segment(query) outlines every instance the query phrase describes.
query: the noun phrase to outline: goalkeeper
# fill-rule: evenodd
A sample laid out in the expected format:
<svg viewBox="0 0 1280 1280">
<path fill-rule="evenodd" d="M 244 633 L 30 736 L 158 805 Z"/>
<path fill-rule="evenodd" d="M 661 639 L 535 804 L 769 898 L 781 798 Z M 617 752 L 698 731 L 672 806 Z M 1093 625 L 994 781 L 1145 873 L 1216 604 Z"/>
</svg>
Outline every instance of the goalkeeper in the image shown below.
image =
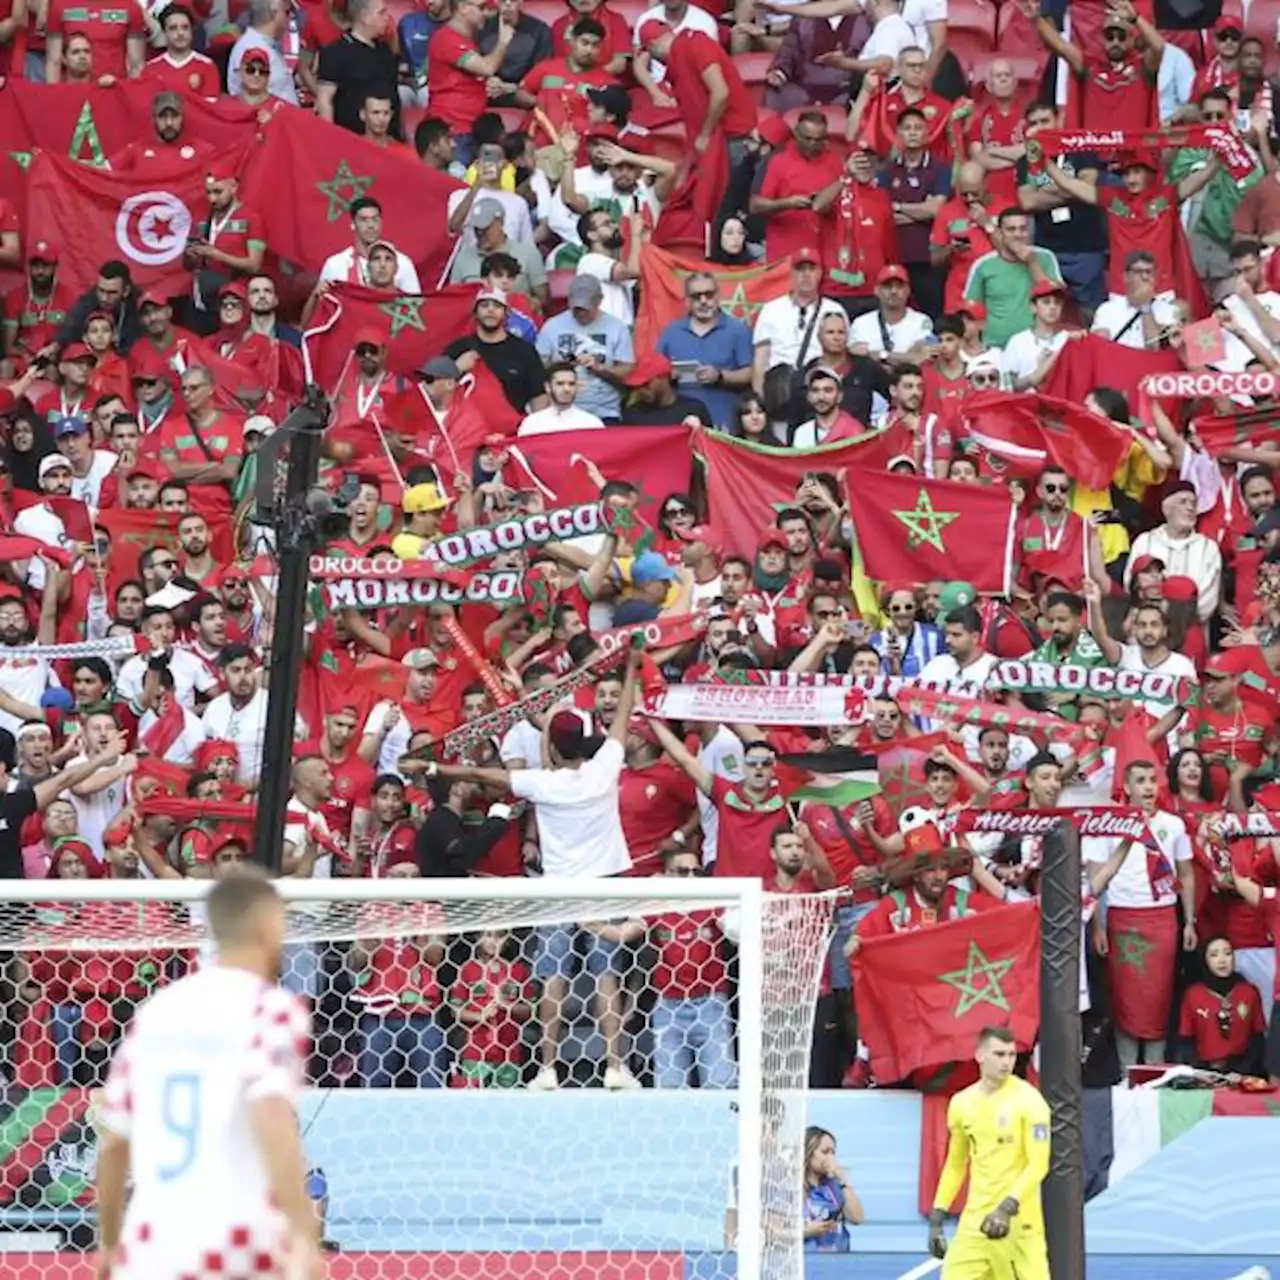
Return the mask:
<svg viewBox="0 0 1280 1280">
<path fill-rule="evenodd" d="M 1041 1201 L 1040 1185 L 1048 1172 L 1050 1153 L 1050 1110 L 1038 1089 L 1012 1074 L 1017 1052 L 1013 1034 L 1003 1028 L 988 1028 L 980 1034 L 975 1055 L 980 1069 L 980 1081 L 952 1097 L 948 1110 L 949 1147 L 930 1215 L 929 1248 L 934 1257 L 945 1258 L 941 1280 L 1050 1280 Z M 963 1183 L 967 1168 L 970 1176 L 967 1203 L 949 1247 L 944 1231 L 945 1218 Z"/>
</svg>

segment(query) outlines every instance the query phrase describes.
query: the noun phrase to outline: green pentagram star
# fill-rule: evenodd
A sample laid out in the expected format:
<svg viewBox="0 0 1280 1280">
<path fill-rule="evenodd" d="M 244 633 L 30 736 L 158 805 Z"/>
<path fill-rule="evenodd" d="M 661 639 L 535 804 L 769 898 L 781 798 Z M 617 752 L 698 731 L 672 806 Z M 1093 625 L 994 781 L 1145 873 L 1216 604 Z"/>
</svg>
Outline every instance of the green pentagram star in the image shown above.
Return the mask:
<svg viewBox="0 0 1280 1280">
<path fill-rule="evenodd" d="M 1131 929 L 1122 933 L 1117 933 L 1112 943 L 1112 952 L 1117 962 L 1145 972 L 1145 958 L 1154 948 L 1154 944 L 1146 940 L 1135 930 Z"/>
<path fill-rule="evenodd" d="M 749 299 L 745 284 L 738 284 L 729 295 L 722 299 L 721 308 L 723 313 L 747 321 L 753 320 L 763 303 Z"/>
<path fill-rule="evenodd" d="M 379 309 L 390 317 L 391 323 L 390 337 L 394 339 L 404 328 L 412 329 L 422 333 L 426 333 L 426 326 L 421 313 L 423 298 L 399 294 L 395 299 L 379 304 Z"/>
<path fill-rule="evenodd" d="M 947 551 L 942 534 L 947 525 L 959 518 L 959 512 L 937 511 L 926 489 L 920 488 L 914 509 L 907 511 L 892 511 L 893 515 L 906 526 L 909 532 L 908 546 L 911 550 L 926 544 L 943 553 Z"/>
<path fill-rule="evenodd" d="M 7 154 L 17 165 L 25 171 L 30 168 L 33 158 L 33 152 L 29 151 L 11 151 Z"/>
<path fill-rule="evenodd" d="M 373 184 L 375 178 L 371 175 L 355 175 L 347 161 L 342 159 L 334 176 L 329 181 L 316 183 L 317 189 L 327 197 L 326 220 L 331 223 L 347 216 L 350 204 L 356 199 L 364 195 Z"/>
<path fill-rule="evenodd" d="M 969 944 L 966 968 L 939 974 L 939 980 L 956 988 L 961 993 L 953 1016 L 959 1019 L 979 1004 L 987 1003 L 1004 1012 L 1010 1012 L 1010 1005 L 1001 986 L 1001 981 L 1013 967 L 1014 960 L 990 961 L 974 941 Z"/>
</svg>

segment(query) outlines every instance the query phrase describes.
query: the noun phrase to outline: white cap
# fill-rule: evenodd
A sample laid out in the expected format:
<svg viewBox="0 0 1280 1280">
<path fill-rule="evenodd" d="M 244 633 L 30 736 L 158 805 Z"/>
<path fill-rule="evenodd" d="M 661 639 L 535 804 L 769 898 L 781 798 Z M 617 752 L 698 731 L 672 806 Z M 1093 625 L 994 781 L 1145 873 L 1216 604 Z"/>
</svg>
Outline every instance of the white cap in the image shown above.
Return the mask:
<svg viewBox="0 0 1280 1280">
<path fill-rule="evenodd" d="M 253 432 L 266 436 L 273 434 L 276 429 L 276 424 L 272 418 L 263 414 L 258 414 L 249 417 L 245 422 L 243 431 L 246 435 Z"/>
<path fill-rule="evenodd" d="M 60 467 L 71 471 L 71 465 L 67 458 L 56 452 L 47 455 L 41 459 L 38 468 L 38 479 L 43 480 L 49 472 Z"/>
</svg>

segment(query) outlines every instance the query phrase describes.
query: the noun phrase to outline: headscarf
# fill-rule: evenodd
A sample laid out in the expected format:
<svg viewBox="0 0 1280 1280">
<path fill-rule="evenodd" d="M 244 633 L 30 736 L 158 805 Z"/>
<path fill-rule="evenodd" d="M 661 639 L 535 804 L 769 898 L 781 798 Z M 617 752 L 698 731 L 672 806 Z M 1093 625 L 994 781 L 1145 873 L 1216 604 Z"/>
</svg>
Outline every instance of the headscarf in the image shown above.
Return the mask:
<svg viewBox="0 0 1280 1280">
<path fill-rule="evenodd" d="M 1206 940 L 1202 947 L 1200 956 L 1203 976 L 1202 984 L 1220 998 L 1224 999 L 1229 996 L 1236 985 L 1242 980 L 1242 976 L 1233 965 L 1232 971 L 1224 977 L 1218 977 L 1209 970 L 1207 963 L 1207 951 L 1210 945 L 1219 940 L 1226 941 L 1225 935 L 1215 935 Z"/>
<path fill-rule="evenodd" d="M 41 460 L 56 451 L 51 425 L 29 408 L 24 408 L 13 414 L 10 438 L 4 445 L 4 460 L 14 488 L 34 493 L 42 492 L 39 482 L 38 469 Z M 31 450 L 20 451 L 15 448 L 12 441 L 12 434 L 19 422 L 29 425 L 34 434 Z"/>
<path fill-rule="evenodd" d="M 722 246 L 721 235 L 725 224 L 730 220 L 740 221 L 746 233 L 748 226 L 746 215 L 735 211 L 728 213 L 717 219 L 713 226 L 711 245 L 710 261 L 719 265 L 740 267 L 754 265 L 756 260 L 751 254 L 748 241 L 744 238 L 743 248 L 735 254 L 728 253 Z"/>
<path fill-rule="evenodd" d="M 69 852 L 77 856 L 85 869 L 88 879 L 100 879 L 104 873 L 104 868 L 87 842 L 81 837 L 70 835 L 57 838 L 52 843 L 48 874 L 49 879 L 59 879 L 58 868 L 62 855 Z"/>
</svg>

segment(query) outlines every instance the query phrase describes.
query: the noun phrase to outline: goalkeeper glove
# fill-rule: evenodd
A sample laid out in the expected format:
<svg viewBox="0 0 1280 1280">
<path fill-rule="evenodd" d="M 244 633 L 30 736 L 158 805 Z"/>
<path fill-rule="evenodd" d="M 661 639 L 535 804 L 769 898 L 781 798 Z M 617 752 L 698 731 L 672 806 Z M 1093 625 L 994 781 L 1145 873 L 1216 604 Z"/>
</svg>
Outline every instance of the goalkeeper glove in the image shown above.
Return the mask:
<svg viewBox="0 0 1280 1280">
<path fill-rule="evenodd" d="M 931 1213 L 929 1219 L 929 1229 L 928 1246 L 930 1254 L 935 1258 L 944 1259 L 947 1251 L 947 1242 L 944 1229 L 946 1217 L 946 1212 L 942 1209 L 934 1209 Z"/>
<path fill-rule="evenodd" d="M 1012 1197 L 1007 1197 L 982 1221 L 981 1232 L 990 1239 L 996 1240 L 1005 1238 L 1009 1234 L 1011 1218 L 1016 1215 L 1019 1209 L 1018 1201 Z"/>
</svg>

